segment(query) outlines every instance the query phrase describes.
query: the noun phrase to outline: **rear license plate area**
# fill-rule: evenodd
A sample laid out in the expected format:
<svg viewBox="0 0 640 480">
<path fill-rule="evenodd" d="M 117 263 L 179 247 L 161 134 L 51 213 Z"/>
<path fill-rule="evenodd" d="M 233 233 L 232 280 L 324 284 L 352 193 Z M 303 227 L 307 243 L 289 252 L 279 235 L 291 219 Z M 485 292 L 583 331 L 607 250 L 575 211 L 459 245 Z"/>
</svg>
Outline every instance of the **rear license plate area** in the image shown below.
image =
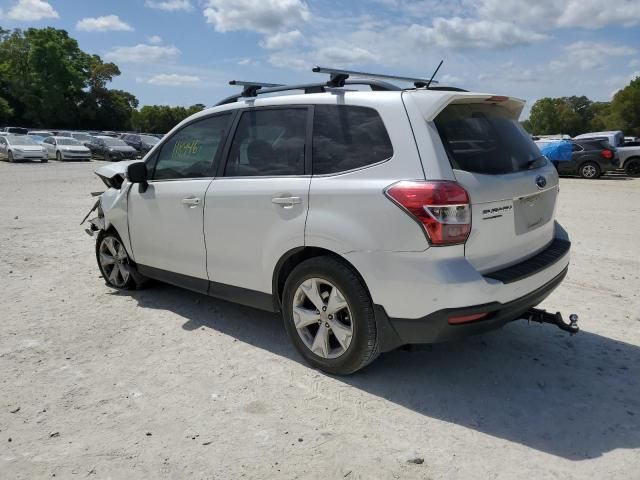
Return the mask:
<svg viewBox="0 0 640 480">
<path fill-rule="evenodd" d="M 514 212 L 515 230 L 517 235 L 521 235 L 536 229 L 548 223 L 552 218 L 555 205 L 556 193 L 556 189 L 550 189 L 542 192 L 518 198 L 514 200 Z"/>
</svg>

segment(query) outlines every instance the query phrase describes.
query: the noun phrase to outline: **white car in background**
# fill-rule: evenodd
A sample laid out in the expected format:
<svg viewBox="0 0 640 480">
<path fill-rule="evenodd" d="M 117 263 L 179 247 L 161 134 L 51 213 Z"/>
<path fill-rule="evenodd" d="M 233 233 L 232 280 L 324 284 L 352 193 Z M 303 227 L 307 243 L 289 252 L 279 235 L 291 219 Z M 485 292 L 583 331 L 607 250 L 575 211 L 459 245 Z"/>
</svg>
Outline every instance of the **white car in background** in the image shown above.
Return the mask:
<svg viewBox="0 0 640 480">
<path fill-rule="evenodd" d="M 42 145 L 46 148 L 49 158 L 54 158 L 59 161 L 70 160 L 82 160 L 89 161 L 91 157 L 91 151 L 81 143 L 79 141 L 69 137 L 52 136 L 44 139 Z"/>
<path fill-rule="evenodd" d="M 28 160 L 39 161 L 43 163 L 47 161 L 48 157 L 45 148 L 38 143 L 32 138 L 26 135 L 11 135 L 0 136 L 0 159 L 7 160 L 9 163 L 17 160 Z"/>
</svg>

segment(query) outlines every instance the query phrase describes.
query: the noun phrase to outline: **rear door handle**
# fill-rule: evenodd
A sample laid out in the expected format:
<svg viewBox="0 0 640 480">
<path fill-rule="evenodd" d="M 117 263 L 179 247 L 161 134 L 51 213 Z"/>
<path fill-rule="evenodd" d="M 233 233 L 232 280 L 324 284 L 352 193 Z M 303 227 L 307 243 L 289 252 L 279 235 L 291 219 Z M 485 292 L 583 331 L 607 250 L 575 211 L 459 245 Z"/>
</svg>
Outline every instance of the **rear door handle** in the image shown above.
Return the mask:
<svg viewBox="0 0 640 480">
<path fill-rule="evenodd" d="M 280 205 L 284 208 L 290 208 L 294 206 L 296 204 L 300 204 L 301 202 L 301 198 L 299 197 L 290 196 L 288 197 L 273 197 L 272 199 L 272 203 L 279 205 Z"/>
<path fill-rule="evenodd" d="M 200 199 L 196 197 L 187 197 L 182 199 L 182 204 L 189 206 L 190 208 L 194 208 L 200 204 Z"/>
</svg>

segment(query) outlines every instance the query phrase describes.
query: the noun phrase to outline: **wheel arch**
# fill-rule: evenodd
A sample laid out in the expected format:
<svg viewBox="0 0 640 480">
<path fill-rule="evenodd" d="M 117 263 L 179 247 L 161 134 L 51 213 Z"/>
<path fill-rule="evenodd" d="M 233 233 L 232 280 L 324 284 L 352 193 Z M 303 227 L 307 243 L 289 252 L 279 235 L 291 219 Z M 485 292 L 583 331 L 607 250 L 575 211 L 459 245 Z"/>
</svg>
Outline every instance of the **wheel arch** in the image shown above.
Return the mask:
<svg viewBox="0 0 640 480">
<path fill-rule="evenodd" d="M 272 292 L 275 311 L 281 311 L 281 305 L 284 287 L 287 279 L 295 267 L 302 262 L 311 258 L 322 256 L 329 256 L 339 261 L 352 269 L 361 282 L 370 298 L 372 298 L 367 285 L 362 275 L 354 265 L 341 255 L 333 251 L 320 247 L 310 246 L 294 248 L 283 254 L 276 264 L 273 272 L 272 283 Z"/>
</svg>

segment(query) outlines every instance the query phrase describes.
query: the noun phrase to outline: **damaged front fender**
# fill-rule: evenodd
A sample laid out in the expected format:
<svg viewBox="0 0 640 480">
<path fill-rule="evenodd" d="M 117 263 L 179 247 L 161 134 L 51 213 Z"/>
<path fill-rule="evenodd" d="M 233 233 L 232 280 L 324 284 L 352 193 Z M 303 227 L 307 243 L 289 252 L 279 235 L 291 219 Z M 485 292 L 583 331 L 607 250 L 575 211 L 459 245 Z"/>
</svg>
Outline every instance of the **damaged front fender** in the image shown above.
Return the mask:
<svg viewBox="0 0 640 480">
<path fill-rule="evenodd" d="M 132 185 L 126 180 L 126 169 L 131 162 L 121 162 L 100 167 L 95 172 L 109 188 L 100 194 L 97 201 L 82 222 L 83 224 L 93 212 L 97 210 L 98 216 L 88 220 L 90 225 L 85 231 L 92 236 L 97 232 L 113 228 L 118 234 L 131 259 L 135 261 L 132 250 L 129 235 L 127 215 L 128 201 L 128 192 Z"/>
</svg>

